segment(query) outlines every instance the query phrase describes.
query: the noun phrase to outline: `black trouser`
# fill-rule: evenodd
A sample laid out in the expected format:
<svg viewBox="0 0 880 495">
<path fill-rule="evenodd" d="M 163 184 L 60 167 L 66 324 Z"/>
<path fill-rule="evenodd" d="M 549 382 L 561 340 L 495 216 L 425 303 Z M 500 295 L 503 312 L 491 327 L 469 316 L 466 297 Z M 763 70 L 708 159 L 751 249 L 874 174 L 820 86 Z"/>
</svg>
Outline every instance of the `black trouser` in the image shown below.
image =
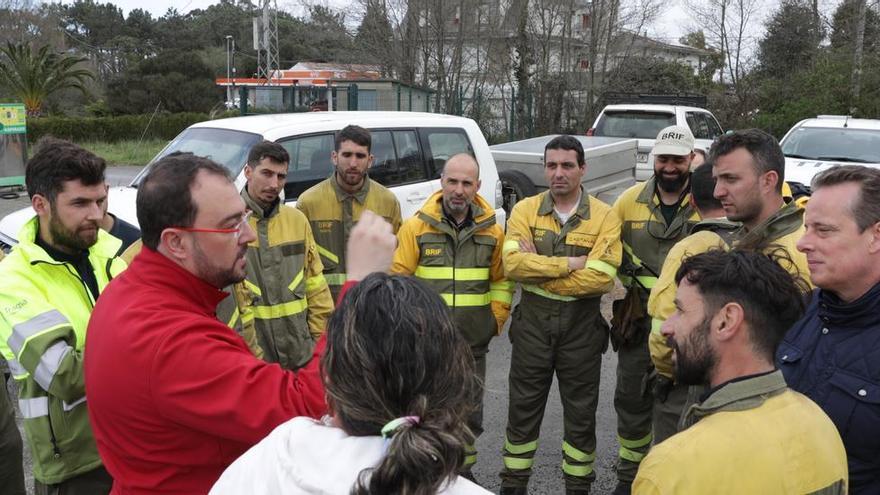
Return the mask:
<svg viewBox="0 0 880 495">
<path fill-rule="evenodd" d="M 35 495 L 105 495 L 109 494 L 112 487 L 113 481 L 110 475 L 103 466 L 69 479 L 57 484 L 47 485 L 35 480 Z"/>
</svg>

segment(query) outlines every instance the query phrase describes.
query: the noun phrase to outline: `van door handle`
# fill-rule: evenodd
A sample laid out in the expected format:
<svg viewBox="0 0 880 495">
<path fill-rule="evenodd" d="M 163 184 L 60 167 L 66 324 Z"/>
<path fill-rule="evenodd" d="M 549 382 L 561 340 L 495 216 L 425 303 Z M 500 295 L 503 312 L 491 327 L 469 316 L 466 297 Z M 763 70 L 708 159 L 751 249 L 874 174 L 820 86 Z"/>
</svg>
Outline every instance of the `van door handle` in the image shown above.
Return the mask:
<svg viewBox="0 0 880 495">
<path fill-rule="evenodd" d="M 419 192 L 414 192 L 407 196 L 407 201 L 411 203 L 421 203 L 427 199 L 427 195 L 424 194 Z"/>
</svg>

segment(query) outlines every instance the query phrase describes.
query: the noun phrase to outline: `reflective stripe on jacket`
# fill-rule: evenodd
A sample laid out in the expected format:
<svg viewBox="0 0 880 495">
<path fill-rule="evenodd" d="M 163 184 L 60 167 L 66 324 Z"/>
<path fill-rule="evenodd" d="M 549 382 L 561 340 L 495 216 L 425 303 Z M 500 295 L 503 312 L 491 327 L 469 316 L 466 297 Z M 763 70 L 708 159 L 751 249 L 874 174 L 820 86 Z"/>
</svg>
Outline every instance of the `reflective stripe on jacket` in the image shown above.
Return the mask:
<svg viewBox="0 0 880 495">
<path fill-rule="evenodd" d="M 87 413 L 82 359 L 88 321 L 95 303 L 94 298 L 73 266 L 53 259 L 35 241 L 39 228 L 38 218 L 34 217 L 24 225 L 19 234 L 19 243 L 0 265 L 0 278 L 4 287 L 0 293 L 0 349 L 19 385 L 19 404 L 24 420 L 24 428 L 34 461 L 34 478 L 45 484 L 56 484 L 99 467 L 101 463 L 90 426 Z M 127 266 L 115 255 L 122 242 L 99 229 L 97 243 L 89 249 L 89 257 L 100 291 Z"/>
<path fill-rule="evenodd" d="M 555 213 L 551 195 L 547 191 L 525 199 L 516 204 L 509 218 L 503 252 L 505 274 L 511 280 L 522 283 L 522 289 L 546 298 L 564 301 L 572 301 L 578 298 L 597 297 L 613 289 L 615 276 L 621 261 L 620 222 L 611 208 L 606 204 L 582 191 L 580 204 L 564 225 L 560 224 L 559 218 Z M 582 269 L 568 272 L 568 257 L 587 256 L 586 266 Z M 534 244 L 537 253 L 521 252 L 519 240 L 528 240 Z"/>
<path fill-rule="evenodd" d="M 722 249 L 727 250 L 735 229 L 739 227 L 738 223 L 729 222 L 725 219 L 707 219 L 694 226 L 693 233 L 675 244 L 670 250 L 663 264 L 658 281 L 651 291 L 647 306 L 648 312 L 652 319 L 651 333 L 649 337 L 649 349 L 654 366 L 660 374 L 670 378 L 673 378 L 672 350 L 667 343 L 666 339 L 661 333 L 661 326 L 675 310 L 674 301 L 677 289 L 675 276 L 684 258 L 706 252 L 712 249 Z"/>
<path fill-rule="evenodd" d="M 362 189 L 355 194 L 351 195 L 342 190 L 337 184 L 335 174 L 302 193 L 297 200 L 297 206 L 309 220 L 323 265 L 325 278 L 331 290 L 334 301 L 346 279 L 345 266 L 345 249 L 351 230 L 364 210 L 369 210 L 381 216 L 392 225 L 393 230 L 396 234 L 401 224 L 400 207 L 396 197 L 391 191 L 371 179 L 367 178 Z"/>
<path fill-rule="evenodd" d="M 296 369 L 306 364 L 312 355 L 315 342 L 323 332 L 328 318 L 333 309 L 333 301 L 323 273 L 323 268 L 311 230 L 305 215 L 297 209 L 278 203 L 268 212 L 264 212 L 260 205 L 250 198 L 245 188 L 240 195 L 253 213 L 249 221 L 257 236 L 248 246 L 246 286 L 254 295 L 252 308 L 258 341 L 268 362 L 277 362 L 287 369 Z"/>
<path fill-rule="evenodd" d="M 633 280 L 625 271 L 635 274 L 638 281 L 649 291 L 655 285 L 663 263 L 669 251 L 674 244 L 688 235 L 691 229 L 700 219 L 695 209 L 689 205 L 690 193 L 684 194 L 680 201 L 678 210 L 671 223 L 667 224 L 660 210 L 660 202 L 657 194 L 655 179 L 651 178 L 644 183 L 635 185 L 626 190 L 615 202 L 613 207 L 622 224 L 621 239 L 624 245 L 624 258 L 619 278 L 625 287 L 631 287 Z M 642 268 L 643 265 L 651 269 Z"/>
<path fill-rule="evenodd" d="M 504 241 L 503 228 L 496 223 L 494 209 L 478 194 L 471 208 L 473 222 L 459 231 L 445 219 L 442 207 L 442 191 L 436 191 L 415 216 L 406 220 L 398 233 L 398 245 L 392 266 L 392 272 L 415 276 L 434 288 L 452 309 L 457 326 L 473 349 L 481 350 L 486 347 L 493 336 L 500 333 L 509 315 L 513 286 L 504 277 L 501 254 Z"/>
<path fill-rule="evenodd" d="M 810 494 L 843 495 L 847 488 L 847 461 L 842 442 L 834 425 L 818 406 L 806 397 L 787 388 L 781 372 L 774 371 L 728 383 L 716 390 L 703 402 L 692 407 L 688 412 L 702 418 L 696 424 L 653 447 L 641 464 L 632 487 L 633 495 L 690 494 L 710 493 L 719 495 L 760 494 Z"/>
</svg>

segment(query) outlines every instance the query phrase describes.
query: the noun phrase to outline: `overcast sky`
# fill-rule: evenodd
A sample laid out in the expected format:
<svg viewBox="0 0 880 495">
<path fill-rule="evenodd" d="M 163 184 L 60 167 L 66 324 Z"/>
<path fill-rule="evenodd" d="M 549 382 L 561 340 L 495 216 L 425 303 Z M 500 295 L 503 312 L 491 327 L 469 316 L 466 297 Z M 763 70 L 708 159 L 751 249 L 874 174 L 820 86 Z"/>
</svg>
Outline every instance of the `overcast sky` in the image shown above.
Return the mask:
<svg viewBox="0 0 880 495">
<path fill-rule="evenodd" d="M 648 27 L 648 34 L 663 41 L 674 42 L 691 28 L 697 27 L 690 18 L 684 6 L 684 0 L 663 0 L 664 9 L 658 20 Z M 148 1 L 140 0 L 108 0 L 121 8 L 126 16 L 131 9 L 138 8 L 145 8 L 155 17 L 160 17 L 171 7 L 176 8 L 179 12 L 184 13 L 194 9 L 204 8 L 218 2 L 214 0 L 152 0 Z M 752 40 L 756 39 L 763 35 L 766 16 L 774 10 L 779 0 L 758 0 L 760 7 L 754 19 L 750 22 Z M 295 14 L 302 14 L 303 0 L 278 0 L 279 7 Z M 311 3 L 320 3 L 337 7 L 351 4 L 354 2 L 343 0 L 305 0 Z M 819 0 L 820 9 L 829 13 L 841 0 Z M 70 3 L 68 0 L 62 3 Z M 259 4 L 259 0 L 254 1 Z"/>
</svg>

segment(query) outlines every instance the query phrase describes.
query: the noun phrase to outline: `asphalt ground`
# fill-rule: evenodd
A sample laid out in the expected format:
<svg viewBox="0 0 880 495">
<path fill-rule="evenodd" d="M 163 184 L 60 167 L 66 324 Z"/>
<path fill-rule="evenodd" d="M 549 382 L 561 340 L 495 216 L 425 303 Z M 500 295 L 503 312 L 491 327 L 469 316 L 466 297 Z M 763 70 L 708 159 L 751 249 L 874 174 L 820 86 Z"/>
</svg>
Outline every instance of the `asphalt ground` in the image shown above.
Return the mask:
<svg viewBox="0 0 880 495">
<path fill-rule="evenodd" d="M 506 327 L 504 334 L 494 339 L 488 353 L 484 417 L 484 432 L 477 442 L 478 461 L 474 469 L 475 478 L 486 488 L 497 493 L 500 487 L 498 473 L 502 466 L 501 455 L 507 418 L 508 380 L 511 346 Z M 617 457 L 616 420 L 613 404 L 617 356 L 609 349 L 603 357 L 599 402 L 597 413 L 597 450 L 594 468 L 598 477 L 592 488 L 592 494 L 610 494 L 616 482 L 614 471 Z M 564 486 L 561 468 L 562 454 L 562 408 L 555 379 L 546 408 L 529 488 L 531 494 L 535 495 L 564 494 Z M 107 178 L 111 185 L 126 185 L 141 167 L 108 167 Z M 29 205 L 26 193 L 22 192 L 18 199 L 0 199 L 0 217 Z M 615 291 L 603 298 L 602 311 L 607 320 L 611 317 L 611 299 L 622 297 L 622 288 L 618 286 Z M 33 493 L 32 488 L 31 463 L 28 448 L 25 446 L 25 476 L 29 494 Z M 609 202 L 614 198 L 601 198 Z"/>
</svg>

